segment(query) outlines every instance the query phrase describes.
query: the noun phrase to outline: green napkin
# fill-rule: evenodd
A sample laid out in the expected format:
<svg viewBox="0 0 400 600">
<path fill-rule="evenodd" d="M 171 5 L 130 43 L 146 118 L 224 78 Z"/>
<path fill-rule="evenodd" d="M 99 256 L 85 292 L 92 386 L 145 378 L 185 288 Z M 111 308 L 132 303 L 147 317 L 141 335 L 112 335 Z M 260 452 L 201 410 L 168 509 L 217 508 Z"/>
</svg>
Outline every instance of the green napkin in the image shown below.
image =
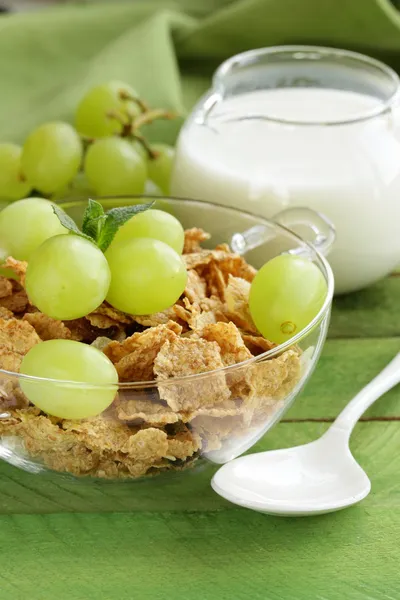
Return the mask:
<svg viewBox="0 0 400 600">
<path fill-rule="evenodd" d="M 129 0 L 108 2 L 83 2 L 64 5 L 51 10 L 0 17 L 0 79 L 2 83 L 0 99 L 0 139 L 21 141 L 34 125 L 52 119 L 73 119 L 73 108 L 85 91 L 94 84 L 114 78 L 129 82 L 153 104 L 173 108 L 185 115 L 200 94 L 208 88 L 211 74 L 217 65 L 232 54 L 252 48 L 280 44 L 301 43 L 322 44 L 350 48 L 373 55 L 400 69 L 400 14 L 388 0 L 217 0 Z M 152 130 L 154 138 L 174 141 L 180 122 L 157 124 Z"/>
</svg>

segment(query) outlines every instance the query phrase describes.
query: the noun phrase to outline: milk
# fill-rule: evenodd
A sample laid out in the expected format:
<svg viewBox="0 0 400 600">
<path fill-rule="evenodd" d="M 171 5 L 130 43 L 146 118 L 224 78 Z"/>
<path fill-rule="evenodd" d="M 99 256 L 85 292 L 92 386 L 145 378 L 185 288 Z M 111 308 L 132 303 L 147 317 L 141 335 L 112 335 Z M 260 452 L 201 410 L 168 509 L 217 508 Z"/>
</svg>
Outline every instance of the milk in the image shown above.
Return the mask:
<svg viewBox="0 0 400 600">
<path fill-rule="evenodd" d="M 172 195 L 212 201 L 270 217 L 286 207 L 307 206 L 330 217 L 337 229 L 337 240 L 329 259 L 336 278 L 336 291 L 340 293 L 359 289 L 384 276 L 400 263 L 400 111 L 352 123 L 324 126 L 317 123 L 358 118 L 379 107 L 379 100 L 369 95 L 333 89 L 303 88 L 283 88 L 250 92 L 224 100 L 212 110 L 205 124 L 198 124 L 195 118 L 189 119 L 180 136 L 172 185 Z M 298 122 L 302 124 L 282 124 L 260 118 L 242 118 L 256 115 Z"/>
</svg>

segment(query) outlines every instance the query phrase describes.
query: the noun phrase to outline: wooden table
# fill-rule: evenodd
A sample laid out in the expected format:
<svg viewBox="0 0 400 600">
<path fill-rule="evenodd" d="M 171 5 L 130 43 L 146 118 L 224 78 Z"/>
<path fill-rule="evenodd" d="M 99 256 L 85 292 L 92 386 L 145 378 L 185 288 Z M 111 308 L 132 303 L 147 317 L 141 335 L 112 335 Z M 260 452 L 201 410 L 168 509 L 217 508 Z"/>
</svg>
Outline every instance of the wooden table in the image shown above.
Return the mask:
<svg viewBox="0 0 400 600">
<path fill-rule="evenodd" d="M 372 493 L 361 505 L 333 514 L 308 518 L 280 518 L 267 516 L 236 507 L 219 498 L 209 487 L 213 467 L 170 480 L 114 484 L 92 484 L 69 481 L 57 476 L 34 476 L 6 464 L 0 464 L 0 528 L 1 600 L 43 599 L 90 600 L 174 599 L 197 600 L 396 600 L 400 594 L 400 387 L 389 392 L 368 411 L 356 428 L 351 440 L 352 450 L 372 480 Z M 400 277 L 394 276 L 368 290 L 335 302 L 329 339 L 317 369 L 308 387 L 279 425 L 257 444 L 257 450 L 296 445 L 320 436 L 342 407 L 364 385 L 400 350 Z"/>
</svg>

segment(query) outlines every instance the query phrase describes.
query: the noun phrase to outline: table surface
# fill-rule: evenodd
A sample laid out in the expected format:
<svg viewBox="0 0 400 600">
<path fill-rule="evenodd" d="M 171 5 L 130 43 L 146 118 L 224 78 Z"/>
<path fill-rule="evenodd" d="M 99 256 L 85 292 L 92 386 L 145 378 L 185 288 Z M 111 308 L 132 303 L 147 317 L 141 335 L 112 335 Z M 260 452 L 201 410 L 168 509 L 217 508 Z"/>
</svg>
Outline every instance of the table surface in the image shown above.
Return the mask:
<svg viewBox="0 0 400 600">
<path fill-rule="evenodd" d="M 7 566 L 1 570 L 0 600 L 87 599 L 115 600 L 180 598 L 202 600 L 212 599 L 325 600 L 392 600 L 399 598 L 400 524 L 400 387 L 386 394 L 365 414 L 351 437 L 352 451 L 372 480 L 372 493 L 361 504 L 338 513 L 308 518 L 278 518 L 255 513 L 232 505 L 217 496 L 209 487 L 212 466 L 169 480 L 114 484 L 91 484 L 66 480 L 59 476 L 34 476 L 4 463 L 0 465 L 0 564 Z M 335 301 L 329 339 L 312 380 L 282 421 L 256 446 L 258 450 L 290 446 L 310 441 L 321 435 L 340 410 L 358 390 L 380 371 L 400 349 L 400 277 L 395 275 L 369 289 Z"/>
</svg>

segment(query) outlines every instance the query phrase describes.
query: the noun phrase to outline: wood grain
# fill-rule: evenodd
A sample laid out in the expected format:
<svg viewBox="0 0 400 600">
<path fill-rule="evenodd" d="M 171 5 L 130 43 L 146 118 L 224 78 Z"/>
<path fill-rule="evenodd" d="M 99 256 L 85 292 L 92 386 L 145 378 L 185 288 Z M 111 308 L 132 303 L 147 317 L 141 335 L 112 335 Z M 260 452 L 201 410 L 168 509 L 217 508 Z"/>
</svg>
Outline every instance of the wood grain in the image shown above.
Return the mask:
<svg viewBox="0 0 400 600">
<path fill-rule="evenodd" d="M 237 508 L 205 513 L 183 512 L 176 514 L 166 512 L 134 514 L 19 515 L 0 517 L 0 561 L 7 566 L 2 575 L 2 600 L 61 598 L 72 600 L 107 599 L 130 600 L 163 600 L 177 598 L 188 600 L 359 600 L 394 600 L 398 598 L 398 541 L 400 537 L 400 513 L 398 508 L 368 506 L 368 502 L 348 510 L 311 519 L 295 519 L 271 517 Z"/>
<path fill-rule="evenodd" d="M 292 419 L 325 418 L 332 420 L 340 412 L 356 393 L 381 371 L 400 350 L 400 338 L 384 338 L 336 340 L 331 339 L 327 341 L 316 369 L 310 381 L 284 418 Z M 400 386 L 386 394 L 371 407 L 366 413 L 366 417 L 400 417 Z"/>
<path fill-rule="evenodd" d="M 400 277 L 390 277 L 362 291 L 344 296 L 335 298 L 333 306 L 329 336 L 336 338 L 364 338 L 368 337 L 375 338 L 400 336 Z"/>
<path fill-rule="evenodd" d="M 82 512 L 156 512 L 161 511 L 182 512 L 187 511 L 206 512 L 234 508 L 212 491 L 209 484 L 210 478 L 217 467 L 207 463 L 195 472 L 189 472 L 178 475 L 174 478 L 154 479 L 140 482 L 110 483 L 95 483 L 83 480 L 79 481 L 66 479 L 59 475 L 36 476 L 24 472 L 0 462 L 0 514 L 33 514 Z M 394 506 L 400 499 L 400 467 L 398 450 L 400 443 L 400 422 L 374 422 L 358 424 L 351 441 L 354 454 L 369 474 L 374 484 L 374 493 L 368 500 L 369 504 L 381 506 L 392 502 Z M 281 423 L 259 442 L 252 451 L 258 451 L 296 445 L 309 442 L 321 435 L 329 427 L 327 423 L 304 422 L 300 423 Z"/>
</svg>

